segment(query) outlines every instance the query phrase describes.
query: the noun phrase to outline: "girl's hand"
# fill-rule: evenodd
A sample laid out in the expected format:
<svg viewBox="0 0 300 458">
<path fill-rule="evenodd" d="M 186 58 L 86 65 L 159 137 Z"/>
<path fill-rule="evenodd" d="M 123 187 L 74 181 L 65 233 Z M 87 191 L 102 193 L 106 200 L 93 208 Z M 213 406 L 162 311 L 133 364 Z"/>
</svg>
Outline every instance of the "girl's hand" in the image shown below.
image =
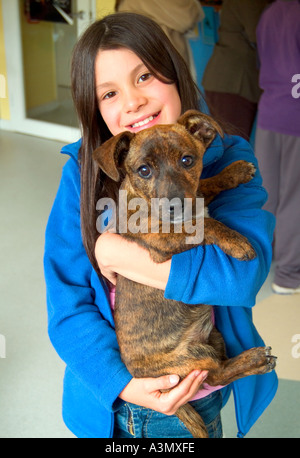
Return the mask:
<svg viewBox="0 0 300 458">
<path fill-rule="evenodd" d="M 188 376 L 179 383 L 179 379 L 178 375 L 169 375 L 156 378 L 133 378 L 118 396 L 126 402 L 130 402 L 162 413 L 166 415 L 174 415 L 180 406 L 184 405 L 195 396 L 203 382 L 208 375 L 208 371 L 198 371 L 196 370 L 191 372 Z M 161 390 L 167 390 L 171 390 L 166 392 L 161 392 Z"/>
<path fill-rule="evenodd" d="M 130 242 L 120 235 L 113 233 L 105 232 L 98 237 L 95 248 L 95 256 L 102 274 L 105 277 L 113 284 L 116 285 L 117 273 L 133 281 L 163 290 L 165 289 L 168 280 L 171 264 L 171 260 L 158 264 L 151 259 L 148 251 L 134 242 Z"/>
</svg>

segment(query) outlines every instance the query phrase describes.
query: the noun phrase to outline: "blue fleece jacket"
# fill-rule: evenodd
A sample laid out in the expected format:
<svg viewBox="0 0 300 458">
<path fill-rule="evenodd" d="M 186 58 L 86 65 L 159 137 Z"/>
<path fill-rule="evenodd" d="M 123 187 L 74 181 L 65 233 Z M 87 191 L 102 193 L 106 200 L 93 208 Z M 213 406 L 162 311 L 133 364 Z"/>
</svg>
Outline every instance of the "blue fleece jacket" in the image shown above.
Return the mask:
<svg viewBox="0 0 300 458">
<path fill-rule="evenodd" d="M 106 283 L 98 278 L 89 261 L 82 242 L 80 227 L 80 173 L 78 159 L 79 142 L 63 147 L 62 152 L 71 156 L 63 168 L 61 181 L 47 225 L 45 246 L 44 265 L 47 290 L 48 328 L 51 341 L 57 352 L 66 364 L 63 394 L 63 418 L 70 430 L 78 437 L 100 438 L 113 437 L 114 413 L 122 402 L 117 396 L 132 378 L 120 358 Z M 251 182 L 220 194 L 209 206 L 210 215 L 246 236 L 255 248 L 258 257 L 251 261 L 239 261 L 225 254 L 216 246 L 199 246 L 173 257 L 165 297 L 191 304 L 203 303 L 215 305 L 216 326 L 221 332 L 225 340 L 228 356 L 232 357 L 249 348 L 264 345 L 252 321 L 252 309 L 256 295 L 266 278 L 271 262 L 271 244 L 274 227 L 274 220 L 271 214 L 261 209 L 268 196 L 261 185 L 261 177 L 258 171 Z M 235 402 L 238 436 L 244 436 L 274 397 L 277 387 L 277 378 L 274 371 L 264 375 L 246 377 L 223 389 L 224 404 L 232 388 Z M 226 135 L 215 139 L 204 155 L 203 178 L 217 174 L 227 165 L 236 160 L 244 159 L 257 165 L 256 160 L 249 144 L 240 137 Z"/>
</svg>

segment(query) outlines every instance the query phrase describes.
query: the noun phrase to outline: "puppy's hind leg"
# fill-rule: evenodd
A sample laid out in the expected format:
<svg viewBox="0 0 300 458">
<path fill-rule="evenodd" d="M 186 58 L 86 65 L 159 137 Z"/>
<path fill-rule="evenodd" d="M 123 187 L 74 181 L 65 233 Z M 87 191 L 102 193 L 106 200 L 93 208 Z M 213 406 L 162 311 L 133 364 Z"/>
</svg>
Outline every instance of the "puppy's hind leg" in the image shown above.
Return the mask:
<svg viewBox="0 0 300 458">
<path fill-rule="evenodd" d="M 235 357 L 222 362 L 218 369 L 209 371 L 207 379 L 206 378 L 207 383 L 213 386 L 220 385 L 226 385 L 234 381 L 249 375 L 255 375 L 264 374 L 273 370 L 276 365 L 276 357 L 271 354 L 271 347 L 256 347 L 245 351 Z"/>
</svg>

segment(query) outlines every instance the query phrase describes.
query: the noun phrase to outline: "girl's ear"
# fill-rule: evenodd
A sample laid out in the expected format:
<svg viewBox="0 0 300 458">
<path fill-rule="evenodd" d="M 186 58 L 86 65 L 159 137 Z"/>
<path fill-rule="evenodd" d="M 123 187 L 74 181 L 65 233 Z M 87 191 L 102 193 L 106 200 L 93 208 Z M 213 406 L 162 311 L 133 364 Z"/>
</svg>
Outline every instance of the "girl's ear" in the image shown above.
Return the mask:
<svg viewBox="0 0 300 458">
<path fill-rule="evenodd" d="M 178 119 L 177 123 L 183 125 L 188 131 L 193 136 L 204 144 L 206 149 L 215 137 L 217 133 L 223 136 L 223 132 L 221 128 L 216 121 L 214 121 L 211 117 L 200 112 L 195 110 L 188 110 Z"/>
<path fill-rule="evenodd" d="M 134 135 L 132 132 L 127 131 L 119 134 L 111 138 L 104 143 L 93 152 L 93 158 L 97 163 L 102 170 L 112 179 L 117 182 L 120 180 L 120 176 L 118 168 L 121 166 L 129 150 L 130 142 Z"/>
</svg>

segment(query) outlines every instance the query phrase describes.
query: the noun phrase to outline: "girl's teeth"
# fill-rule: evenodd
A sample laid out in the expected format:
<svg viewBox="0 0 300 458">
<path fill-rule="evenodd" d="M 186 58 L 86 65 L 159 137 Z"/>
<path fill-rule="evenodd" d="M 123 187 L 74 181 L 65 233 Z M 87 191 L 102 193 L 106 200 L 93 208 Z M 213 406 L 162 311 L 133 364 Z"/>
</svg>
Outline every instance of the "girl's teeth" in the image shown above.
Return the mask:
<svg viewBox="0 0 300 458">
<path fill-rule="evenodd" d="M 142 126 L 148 123 L 154 119 L 154 116 L 151 116 L 147 118 L 142 121 L 136 123 L 131 126 L 133 128 Z"/>
</svg>

